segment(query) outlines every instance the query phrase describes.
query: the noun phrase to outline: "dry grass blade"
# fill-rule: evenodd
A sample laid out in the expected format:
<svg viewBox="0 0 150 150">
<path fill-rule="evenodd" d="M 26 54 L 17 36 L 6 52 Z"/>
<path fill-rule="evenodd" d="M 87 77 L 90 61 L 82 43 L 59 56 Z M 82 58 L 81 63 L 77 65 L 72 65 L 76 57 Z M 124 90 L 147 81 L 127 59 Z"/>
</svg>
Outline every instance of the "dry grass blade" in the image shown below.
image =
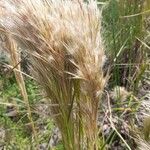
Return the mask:
<svg viewBox="0 0 150 150">
<path fill-rule="evenodd" d="M 17 47 L 18 45 L 17 44 L 11 36 L 12 35 L 6 34 L 6 47 L 5 47 L 8 51 L 10 55 L 10 63 L 13 67 L 13 71 L 15 75 L 16 80 L 20 90 L 20 92 L 27 108 L 28 116 L 29 120 L 31 123 L 33 133 L 35 140 L 36 138 L 36 133 L 34 125 L 32 118 L 30 107 L 29 101 L 28 99 L 28 95 L 27 93 L 25 84 L 22 71 L 21 70 L 21 66 L 20 61 L 21 63 L 21 57 L 19 52 L 18 51 L 18 47 Z M 19 110 L 19 108 L 16 109 Z M 17 108 L 17 105 L 16 106 Z M 37 143 L 37 140 L 36 141 Z"/>
</svg>

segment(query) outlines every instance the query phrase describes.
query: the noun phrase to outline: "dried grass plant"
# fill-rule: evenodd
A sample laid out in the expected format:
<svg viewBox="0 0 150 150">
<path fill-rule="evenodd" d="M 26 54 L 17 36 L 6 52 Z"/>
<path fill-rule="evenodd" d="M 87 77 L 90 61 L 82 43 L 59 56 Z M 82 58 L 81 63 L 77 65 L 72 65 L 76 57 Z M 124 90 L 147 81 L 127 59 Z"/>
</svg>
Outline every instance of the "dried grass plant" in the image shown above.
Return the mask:
<svg viewBox="0 0 150 150">
<path fill-rule="evenodd" d="M 30 121 L 34 137 L 37 143 L 36 132 L 34 124 L 32 117 L 29 101 L 27 92 L 24 79 L 23 74 L 21 70 L 21 56 L 19 51 L 18 50 L 18 46 L 16 42 L 13 38 L 12 35 L 7 32 L 6 31 L 4 27 L 3 29 L 3 24 L 0 24 L 0 33 L 5 34 L 5 46 L 3 47 L 10 55 L 10 61 L 9 63 L 12 68 L 13 71 L 18 85 L 20 90 L 21 95 L 24 101 L 27 108 L 27 112 L 29 121 Z M 1 7 L 0 15 L 1 19 L 3 17 L 7 17 L 6 13 L 8 12 L 2 10 L 4 9 Z M 17 108 L 17 112 L 19 109 L 20 108 Z"/>
<path fill-rule="evenodd" d="M 57 125 L 61 131 L 64 148 L 68 150 L 79 150 L 86 149 L 91 150 L 98 149 L 96 142 L 98 137 L 97 122 L 98 109 L 100 98 L 106 82 L 106 78 L 103 73 L 103 66 L 105 59 L 104 49 L 101 37 L 101 16 L 96 1 L 90 0 L 86 3 L 82 0 L 5 0 L 1 0 L 0 7 L 5 14 L 0 16 L 0 23 L 6 31 L 12 35 L 17 42 L 26 45 L 28 53 L 31 55 L 32 70 L 36 79 L 44 89 L 48 98 L 53 105 L 52 109 L 52 113 L 56 115 L 55 120 Z"/>
</svg>

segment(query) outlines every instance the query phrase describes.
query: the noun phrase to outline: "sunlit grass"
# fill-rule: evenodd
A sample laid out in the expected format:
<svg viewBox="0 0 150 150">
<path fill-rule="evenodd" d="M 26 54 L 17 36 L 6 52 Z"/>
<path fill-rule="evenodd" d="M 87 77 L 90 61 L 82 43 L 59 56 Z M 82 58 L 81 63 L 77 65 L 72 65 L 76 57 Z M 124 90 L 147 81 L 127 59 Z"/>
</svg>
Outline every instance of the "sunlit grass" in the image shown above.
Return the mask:
<svg viewBox="0 0 150 150">
<path fill-rule="evenodd" d="M 141 83 L 143 79 L 149 80 L 149 59 L 148 52 L 150 48 L 148 43 L 150 35 L 150 31 L 148 31 L 145 21 L 149 15 L 150 9 L 150 4 L 149 0 L 118 0 L 99 0 L 98 5 L 102 11 L 102 17 L 90 8 L 86 10 L 82 2 L 72 3 L 74 2 L 63 4 L 64 2 L 57 1 L 53 3 L 47 0 L 43 1 L 39 0 L 35 3 L 34 1 L 30 0 L 26 2 L 22 0 L 19 3 L 25 7 L 20 11 L 14 10 L 10 10 L 6 7 L 6 14 L 11 16 L 11 20 L 4 19 L 3 27 L 14 36 L 17 43 L 25 46 L 27 51 L 31 58 L 32 68 L 35 78 L 45 91 L 46 95 L 49 99 L 49 103 L 53 105 L 52 110 L 52 114 L 57 116 L 54 119 L 62 135 L 62 142 L 64 146 L 60 145 L 55 149 L 81 150 L 85 148 L 88 150 L 98 149 L 105 150 L 107 146 L 111 146 L 116 137 L 122 141 L 126 149 L 132 149 L 132 144 L 122 136 L 119 130 L 113 121 L 113 113 L 120 118 L 119 122 L 124 122 L 124 115 L 127 111 L 131 118 L 129 128 L 132 130 L 131 126 L 135 126 L 133 121 L 141 102 L 135 95 L 138 93 Z M 104 137 L 101 132 L 98 132 L 97 123 L 98 108 L 102 92 L 107 78 L 103 76 L 109 72 L 110 76 L 108 83 L 108 90 L 112 89 L 113 96 L 107 92 L 103 94 L 109 96 L 105 99 L 108 101 L 109 122 L 112 129 L 108 137 Z M 110 97 L 115 100 L 116 104 L 111 105 Z M 141 137 L 141 145 L 147 144 Z M 146 128 L 145 135 L 150 136 L 147 128 Z M 15 19 L 14 29 L 10 27 Z M 98 48 L 97 56 L 94 50 Z M 107 58 L 105 63 L 104 58 L 105 53 Z M 75 10 L 76 5 L 81 6 Z M 52 16 L 48 15 L 49 10 Z M 32 97 L 29 90 L 29 97 Z M 102 22 L 102 27 L 98 20 Z M 97 41 L 101 43 L 98 46 Z M 68 9 L 70 10 L 68 14 Z M 102 35 L 102 40 L 100 35 Z"/>
</svg>

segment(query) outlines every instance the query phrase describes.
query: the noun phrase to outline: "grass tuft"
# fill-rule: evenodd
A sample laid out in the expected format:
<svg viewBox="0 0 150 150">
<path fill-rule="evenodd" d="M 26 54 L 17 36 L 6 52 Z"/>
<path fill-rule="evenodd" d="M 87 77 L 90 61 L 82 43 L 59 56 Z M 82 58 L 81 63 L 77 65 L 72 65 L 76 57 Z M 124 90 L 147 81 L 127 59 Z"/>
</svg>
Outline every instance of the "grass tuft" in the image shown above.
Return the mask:
<svg viewBox="0 0 150 150">
<path fill-rule="evenodd" d="M 51 104 L 59 105 L 52 107 L 52 115 L 58 115 L 55 119 L 56 123 L 60 130 L 62 135 L 62 139 L 65 149 L 90 149 L 88 150 L 98 149 L 96 142 L 98 137 L 97 133 L 97 120 L 99 101 L 105 85 L 106 79 L 103 74 L 103 66 L 105 61 L 105 57 L 103 45 L 101 38 L 101 22 L 100 24 L 101 16 L 96 1 L 90 1 L 86 3 L 81 0 L 79 1 L 63 1 L 59 0 L 55 1 L 49 1 L 39 0 L 35 2 L 32 0 L 23 0 L 19 1 L 3 1 L 1 7 L 3 10 L 5 19 L 1 18 L 1 25 L 5 28 L 7 32 L 11 33 L 16 41 L 26 45 L 28 52 L 31 56 L 32 69 L 35 77 L 39 84 L 43 87 Z"/>
</svg>

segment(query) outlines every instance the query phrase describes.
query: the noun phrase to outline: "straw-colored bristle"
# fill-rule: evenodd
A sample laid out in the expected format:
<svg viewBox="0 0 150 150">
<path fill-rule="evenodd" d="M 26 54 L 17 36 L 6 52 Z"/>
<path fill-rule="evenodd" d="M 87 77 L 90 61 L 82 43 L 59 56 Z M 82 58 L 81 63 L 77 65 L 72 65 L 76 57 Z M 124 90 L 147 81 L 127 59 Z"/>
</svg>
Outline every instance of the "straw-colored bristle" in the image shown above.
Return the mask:
<svg viewBox="0 0 150 150">
<path fill-rule="evenodd" d="M 138 150 L 150 150 L 150 143 L 149 142 L 144 140 L 140 138 L 140 139 L 137 140 Z"/>
<path fill-rule="evenodd" d="M 86 3 L 82 0 L 22 0 L 18 1 L 10 0 L 1 0 L 0 6 L 3 10 L 4 14 L 0 19 L 0 24 L 20 42 L 27 45 L 29 52 L 31 55 L 31 64 L 37 80 L 44 88 L 52 103 L 57 103 L 62 108 L 53 108 L 53 113 L 59 114 L 60 113 L 69 116 L 71 112 L 70 109 L 79 106 L 76 110 L 80 109 L 80 115 L 79 114 L 74 118 L 74 114 L 71 114 L 74 120 L 83 114 L 83 122 L 85 125 L 85 131 L 89 135 L 88 139 L 93 140 L 91 136 L 94 134 L 94 139 L 96 135 L 96 130 L 97 112 L 100 96 L 103 90 L 106 80 L 104 77 L 102 68 L 105 60 L 103 45 L 100 32 L 101 30 L 101 16 L 95 0 L 91 0 Z M 66 130 L 60 126 L 65 123 L 61 120 L 65 118 L 64 116 L 56 119 L 61 130 Z M 72 105 L 72 108 L 68 107 L 74 102 L 78 105 Z"/>
</svg>

